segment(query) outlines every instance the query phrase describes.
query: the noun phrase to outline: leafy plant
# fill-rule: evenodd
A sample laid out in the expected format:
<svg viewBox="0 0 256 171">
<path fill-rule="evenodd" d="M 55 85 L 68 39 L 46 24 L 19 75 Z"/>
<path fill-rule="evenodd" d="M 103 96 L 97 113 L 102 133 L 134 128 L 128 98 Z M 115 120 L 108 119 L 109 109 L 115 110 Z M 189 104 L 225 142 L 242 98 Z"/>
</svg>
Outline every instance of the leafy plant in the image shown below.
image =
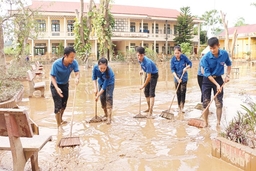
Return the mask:
<svg viewBox="0 0 256 171">
<path fill-rule="evenodd" d="M 232 141 L 255 148 L 256 143 L 255 145 L 256 139 L 255 140 L 256 124 L 256 103 L 252 102 L 248 103 L 249 107 L 248 107 L 244 105 L 241 105 L 243 110 L 246 113 L 243 113 L 239 111 L 237 113 L 237 117 L 233 118 L 231 122 L 229 124 L 225 131 L 221 133 L 221 137 L 222 136 Z"/>
<path fill-rule="evenodd" d="M 182 52 L 183 53 L 187 56 L 190 56 L 191 55 L 192 45 L 191 47 L 190 43 L 187 43 L 185 42 L 180 44 Z"/>
<path fill-rule="evenodd" d="M 157 57 L 157 53 L 153 50 L 148 48 L 145 49 L 146 56 L 150 58 L 151 60 L 156 61 Z"/>
</svg>

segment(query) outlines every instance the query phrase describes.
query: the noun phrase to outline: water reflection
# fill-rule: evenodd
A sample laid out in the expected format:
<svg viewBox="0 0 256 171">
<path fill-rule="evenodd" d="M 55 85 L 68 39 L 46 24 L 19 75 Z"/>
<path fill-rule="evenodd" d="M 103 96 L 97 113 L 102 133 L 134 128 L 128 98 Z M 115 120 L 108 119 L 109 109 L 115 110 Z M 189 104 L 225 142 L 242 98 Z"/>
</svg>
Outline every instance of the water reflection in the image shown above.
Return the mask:
<svg viewBox="0 0 256 171">
<path fill-rule="evenodd" d="M 238 169 L 211 156 L 211 138 L 217 137 L 215 109 L 214 103 L 209 107 L 212 113 L 209 117 L 211 127 L 206 129 L 199 129 L 187 126 L 187 119 L 193 117 L 200 117 L 201 111 L 193 108 L 200 100 L 200 94 L 196 79 L 197 71 L 198 61 L 193 61 L 193 68 L 188 70 L 189 78 L 187 90 L 186 111 L 182 119 L 178 117 L 178 112 L 175 112 L 175 121 L 167 120 L 157 116 L 163 111 L 168 109 L 171 100 L 175 92 L 173 78 L 170 69 L 169 62 L 157 64 L 159 69 L 159 80 L 157 85 L 154 112 L 156 119 L 152 120 L 144 119 L 134 119 L 133 116 L 139 113 L 139 99 L 140 93 L 139 89 L 140 81 L 139 73 L 140 69 L 138 64 L 130 64 L 109 63 L 115 73 L 116 79 L 114 94 L 113 122 L 110 126 L 103 123 L 93 123 L 89 124 L 88 122 L 94 115 L 94 99 L 92 90 L 91 69 L 80 66 L 81 74 L 81 79 L 76 92 L 74 92 L 74 75 L 71 76 L 70 83 L 70 94 L 66 110 L 64 114 L 64 119 L 70 123 L 63 126 L 61 130 L 57 130 L 53 110 L 53 103 L 49 89 L 50 80 L 49 75 L 50 65 L 44 67 L 46 87 L 45 98 L 28 98 L 26 93 L 21 105 L 28 108 L 30 116 L 40 127 L 40 134 L 48 134 L 53 135 L 53 141 L 47 144 L 39 153 L 39 164 L 42 170 L 85 170 L 105 170 L 118 171 L 122 170 L 129 171 L 177 170 L 181 171 L 192 170 L 217 170 L 234 171 Z M 241 103 L 244 103 L 252 95 L 256 95 L 256 84 L 255 80 L 256 76 L 256 68 L 247 62 L 239 63 L 238 62 L 233 64 L 239 67 L 239 79 L 235 78 L 228 83 L 225 88 L 223 117 L 222 121 L 222 125 L 226 125 L 232 118 L 235 114 Z M 60 149 L 56 145 L 62 137 L 70 136 L 69 135 L 73 101 L 75 101 L 75 113 L 73 129 L 73 136 L 80 136 L 81 146 L 73 149 L 68 148 Z M 11 170 L 12 164 L 13 163 L 9 162 L 11 154 L 6 152 L 0 152 L 0 170 Z M 145 99 L 142 97 L 141 109 L 144 110 L 147 106 Z M 98 115 L 103 115 L 100 105 L 98 105 Z M 177 109 L 177 103 L 175 98 L 172 108 Z M 26 170 L 30 170 L 29 162 L 26 166 Z M 76 99 L 74 99 L 74 93 L 76 93 Z"/>
</svg>

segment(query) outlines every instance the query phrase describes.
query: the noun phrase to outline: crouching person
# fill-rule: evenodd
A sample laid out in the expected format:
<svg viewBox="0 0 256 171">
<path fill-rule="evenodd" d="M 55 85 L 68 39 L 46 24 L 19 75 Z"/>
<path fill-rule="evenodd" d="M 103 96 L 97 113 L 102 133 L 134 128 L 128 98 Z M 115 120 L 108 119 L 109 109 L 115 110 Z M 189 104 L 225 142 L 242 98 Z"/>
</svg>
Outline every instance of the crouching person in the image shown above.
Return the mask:
<svg viewBox="0 0 256 171">
<path fill-rule="evenodd" d="M 112 70 L 108 65 L 108 61 L 106 58 L 102 57 L 103 58 L 99 59 L 98 64 L 94 66 L 92 73 L 92 78 L 94 85 L 95 99 L 97 102 L 100 97 L 101 104 L 105 114 L 102 120 L 107 120 L 107 124 L 111 124 L 111 119 L 113 104 L 113 94 L 114 88 L 115 78 L 114 74 Z M 98 81 L 98 85 L 97 83 Z"/>
</svg>

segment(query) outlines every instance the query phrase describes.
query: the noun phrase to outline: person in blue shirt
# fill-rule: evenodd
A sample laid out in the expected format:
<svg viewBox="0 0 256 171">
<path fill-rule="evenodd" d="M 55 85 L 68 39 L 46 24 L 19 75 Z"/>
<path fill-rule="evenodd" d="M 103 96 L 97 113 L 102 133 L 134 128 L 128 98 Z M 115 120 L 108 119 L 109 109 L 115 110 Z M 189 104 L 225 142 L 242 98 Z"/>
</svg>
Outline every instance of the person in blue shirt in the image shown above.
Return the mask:
<svg viewBox="0 0 256 171">
<path fill-rule="evenodd" d="M 174 49 L 174 57 L 171 58 L 170 65 L 171 71 L 174 77 L 175 89 L 176 87 L 177 93 L 176 91 L 177 96 L 178 106 L 179 106 L 180 112 L 184 113 L 184 106 L 185 102 L 187 85 L 188 77 L 187 69 L 188 69 L 192 67 L 192 63 L 181 51 L 181 47 L 179 46 L 175 46 Z M 183 77 L 181 79 L 181 77 L 183 73 Z M 180 83 L 180 85 L 178 84 Z M 179 85 L 179 88 L 178 86 Z"/>
<path fill-rule="evenodd" d="M 95 100 L 98 101 L 99 96 L 100 98 L 101 104 L 104 111 L 105 116 L 104 114 L 103 120 L 107 120 L 107 124 L 111 124 L 111 119 L 113 104 L 113 95 L 115 80 L 114 72 L 113 71 L 108 65 L 108 61 L 106 58 L 102 57 L 102 58 L 98 60 L 98 64 L 94 66 L 92 73 L 92 79 L 94 84 Z M 97 83 L 98 80 L 98 85 Z"/>
<path fill-rule="evenodd" d="M 64 57 L 58 59 L 53 63 L 50 74 L 51 80 L 50 88 L 52 95 L 52 96 L 54 103 L 54 111 L 57 124 L 58 127 L 67 122 L 62 119 L 65 108 L 66 108 L 67 102 L 69 95 L 69 78 L 72 71 L 76 72 L 75 73 L 75 84 L 77 85 L 79 82 L 79 67 L 78 63 L 75 59 L 75 55 L 76 53 L 73 47 L 66 47 L 64 50 Z"/>
<path fill-rule="evenodd" d="M 203 102 L 202 86 L 203 76 L 203 75 L 200 62 L 202 61 L 200 60 L 199 63 L 197 75 L 197 79 L 198 83 L 201 93 L 201 101 L 200 106 L 202 106 Z M 204 55 L 203 53 L 201 58 L 202 60 L 202 58 Z"/>
<path fill-rule="evenodd" d="M 142 75 L 144 71 L 146 74 L 145 80 L 143 85 L 141 85 L 140 90 L 144 89 L 144 93 L 147 101 L 148 107 L 148 109 L 143 112 L 148 112 L 147 118 L 149 119 L 153 119 L 154 117 L 152 116 L 155 97 L 155 89 L 157 84 L 158 76 L 158 68 L 157 68 L 155 63 L 152 60 L 145 56 L 145 49 L 142 47 L 137 47 L 136 51 L 138 60 L 141 67 L 140 75 Z"/>
<path fill-rule="evenodd" d="M 210 47 L 210 51 L 204 55 L 204 56 L 201 60 L 201 64 L 203 69 L 204 75 L 202 84 L 203 98 L 203 107 L 206 108 L 209 103 L 211 99 L 211 91 L 212 89 L 215 95 L 218 92 L 217 98 L 216 96 L 215 102 L 217 118 L 217 126 L 221 125 L 220 124 L 222 114 L 223 100 L 223 90 L 222 86 L 224 82 L 228 82 L 229 81 L 229 77 L 231 70 L 231 65 L 232 63 L 227 52 L 227 51 L 219 49 L 220 44 L 218 38 L 214 37 L 213 37 L 208 40 L 208 44 Z M 208 125 L 208 121 L 209 107 L 204 113 L 203 115 L 205 123 L 205 127 L 209 126 Z M 226 75 L 224 81 L 222 77 L 224 73 L 224 67 L 225 63 L 227 66 L 227 70 Z"/>
</svg>

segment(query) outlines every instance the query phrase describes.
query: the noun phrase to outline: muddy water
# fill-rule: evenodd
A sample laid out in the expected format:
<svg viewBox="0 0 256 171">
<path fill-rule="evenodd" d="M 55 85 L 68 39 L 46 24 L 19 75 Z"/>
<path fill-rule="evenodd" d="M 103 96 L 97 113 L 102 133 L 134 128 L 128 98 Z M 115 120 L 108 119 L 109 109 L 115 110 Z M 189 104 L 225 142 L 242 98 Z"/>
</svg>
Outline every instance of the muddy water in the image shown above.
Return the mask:
<svg viewBox="0 0 256 171">
<path fill-rule="evenodd" d="M 159 73 L 159 79 L 156 91 L 156 98 L 154 112 L 156 118 L 152 120 L 144 119 L 134 119 L 133 116 L 139 113 L 140 86 L 139 67 L 137 64 L 124 64 L 112 63 L 110 64 L 115 73 L 116 79 L 114 98 L 113 121 L 111 125 L 107 125 L 104 123 L 87 123 L 95 114 L 94 107 L 94 103 L 92 91 L 91 68 L 87 69 L 80 65 L 81 75 L 80 83 L 77 88 L 77 92 L 74 92 L 74 79 L 73 74 L 70 80 L 70 94 L 67 108 L 64 114 L 64 119 L 70 122 L 73 108 L 75 116 L 74 118 L 73 133 L 74 136 L 79 136 L 81 141 L 81 146 L 73 149 L 67 148 L 59 149 L 56 145 L 62 137 L 69 136 L 70 128 L 70 124 L 63 126 L 61 130 L 56 129 L 55 118 L 53 112 L 53 103 L 49 89 L 50 80 L 49 75 L 50 66 L 44 66 L 45 75 L 42 80 L 46 82 L 46 87 L 45 98 L 28 98 L 26 92 L 20 106 L 28 109 L 31 117 L 40 127 L 40 134 L 47 134 L 53 136 L 53 141 L 48 143 L 39 153 L 39 164 L 42 170 L 60 171 L 63 170 L 91 170 L 96 171 L 100 170 L 113 171 L 159 171 L 163 170 L 184 171 L 195 171 L 216 170 L 235 171 L 239 169 L 218 159 L 211 157 L 211 139 L 217 136 L 219 129 L 216 129 L 216 118 L 215 114 L 209 115 L 210 123 L 210 127 L 203 129 L 187 126 L 187 119 L 191 117 L 200 117 L 201 111 L 194 108 L 200 100 L 200 94 L 196 79 L 197 71 L 198 61 L 193 61 L 193 68 L 189 70 L 189 79 L 187 91 L 187 97 L 185 106 L 186 112 L 182 117 L 176 111 L 174 121 L 164 119 L 158 116 L 164 110 L 168 109 L 171 100 L 174 94 L 174 87 L 173 78 L 169 68 L 169 63 L 158 63 Z M 231 81 L 225 86 L 224 105 L 222 123 L 221 129 L 224 129 L 227 124 L 240 108 L 240 104 L 245 103 L 250 99 L 255 99 L 256 93 L 256 67 L 249 63 L 245 62 L 234 62 L 234 66 L 239 66 L 240 70 L 239 75 L 233 75 Z M 0 151 L 0 170 L 12 170 L 12 166 L 11 153 Z M 141 110 L 146 109 L 146 102 L 142 95 Z M 175 98 L 172 108 L 177 111 L 177 102 Z M 215 113 L 215 107 L 213 102 L 210 108 L 210 112 Z M 99 102 L 98 104 L 98 114 L 103 115 Z M 30 165 L 28 162 L 25 170 L 31 170 Z M 74 99 L 74 93 L 76 93 L 76 99 Z M 75 101 L 75 106 L 73 107 L 73 101 Z M 36 91 L 34 96 L 38 96 Z"/>
</svg>

